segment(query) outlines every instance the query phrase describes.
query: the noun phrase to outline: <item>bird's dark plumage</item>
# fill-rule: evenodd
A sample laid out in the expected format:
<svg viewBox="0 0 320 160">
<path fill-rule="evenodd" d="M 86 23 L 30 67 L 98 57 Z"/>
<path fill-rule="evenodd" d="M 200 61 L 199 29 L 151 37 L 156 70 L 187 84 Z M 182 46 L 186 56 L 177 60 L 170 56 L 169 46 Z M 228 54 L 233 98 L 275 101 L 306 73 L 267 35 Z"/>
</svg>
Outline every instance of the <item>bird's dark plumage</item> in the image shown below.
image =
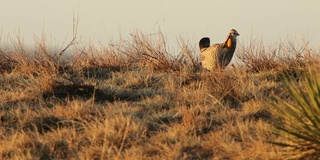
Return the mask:
<svg viewBox="0 0 320 160">
<path fill-rule="evenodd" d="M 210 38 L 206 37 L 205 37 L 201 39 L 199 43 L 200 52 L 201 50 L 202 52 L 204 48 L 205 49 L 209 47 L 210 45 Z"/>
</svg>

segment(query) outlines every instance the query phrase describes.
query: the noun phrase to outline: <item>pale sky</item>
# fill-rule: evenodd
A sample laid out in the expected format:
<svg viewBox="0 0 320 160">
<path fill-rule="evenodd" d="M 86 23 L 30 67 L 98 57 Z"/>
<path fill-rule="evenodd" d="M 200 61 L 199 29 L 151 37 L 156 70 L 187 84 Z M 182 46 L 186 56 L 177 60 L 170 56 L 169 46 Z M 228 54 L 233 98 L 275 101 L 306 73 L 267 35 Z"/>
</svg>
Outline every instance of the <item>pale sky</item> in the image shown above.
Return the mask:
<svg viewBox="0 0 320 160">
<path fill-rule="evenodd" d="M 34 36 L 40 36 L 44 33 L 59 45 L 66 39 L 69 40 L 72 38 L 72 21 L 74 14 L 79 14 L 78 37 L 82 37 L 82 40 L 93 41 L 105 43 L 119 39 L 120 33 L 123 38 L 129 38 L 129 34 L 136 30 L 140 31 L 146 34 L 156 33 L 160 27 L 171 46 L 177 46 L 176 40 L 180 35 L 196 45 L 202 36 L 209 36 L 212 43 L 220 42 L 224 41 L 230 29 L 235 28 L 240 34 L 239 41 L 243 42 L 248 41 L 250 36 L 257 37 L 261 37 L 266 44 L 274 44 L 289 37 L 297 38 L 299 41 L 303 39 L 309 40 L 312 47 L 320 48 L 320 0 L 269 0 L 265 1 L 249 0 L 226 1 L 208 0 L 119 0 L 34 0 L 0 0 L 0 27 L 2 39 L 0 42 L 9 37 L 13 39 L 18 32 L 24 37 L 24 43 L 28 45 L 32 44 Z"/>
</svg>

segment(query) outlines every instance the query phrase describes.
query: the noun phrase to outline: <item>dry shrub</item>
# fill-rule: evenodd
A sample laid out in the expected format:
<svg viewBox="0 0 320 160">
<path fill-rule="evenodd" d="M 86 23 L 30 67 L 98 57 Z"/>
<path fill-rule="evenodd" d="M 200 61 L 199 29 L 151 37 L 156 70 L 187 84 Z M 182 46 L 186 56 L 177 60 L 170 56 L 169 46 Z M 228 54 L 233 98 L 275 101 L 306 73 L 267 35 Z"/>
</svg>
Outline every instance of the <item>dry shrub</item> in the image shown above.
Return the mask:
<svg viewBox="0 0 320 160">
<path fill-rule="evenodd" d="M 41 95 L 43 91 L 50 90 L 53 84 L 54 84 L 55 70 L 34 61 L 31 57 L 23 55 L 16 55 L 11 57 L 16 63 L 14 67 L 10 73 L 6 73 L 2 75 L 2 78 L 7 79 L 7 84 L 1 84 L 7 86 L 2 89 L 7 92 L 1 96 L 1 100 L 0 102 L 13 101 L 21 99 L 32 99 L 36 98 Z"/>
<path fill-rule="evenodd" d="M 125 55 L 122 54 L 121 49 L 122 42 L 120 40 L 119 44 L 112 43 L 107 46 L 101 44 L 98 46 L 92 43 L 91 42 L 88 46 L 84 45 L 80 45 L 76 46 L 76 50 L 74 54 L 70 55 L 72 56 L 74 60 L 71 65 L 74 68 L 107 68 L 113 70 L 118 70 L 128 68 L 130 65 L 130 63 Z"/>
<path fill-rule="evenodd" d="M 160 30 L 158 33 L 152 34 L 147 35 L 137 31 L 131 34 L 131 40 L 121 40 L 117 43 L 111 43 L 107 46 L 100 44 L 100 47 L 99 47 L 91 43 L 88 47 L 84 45 L 82 46 L 78 46 L 77 52 L 74 56 L 75 61 L 73 66 L 88 67 L 103 67 L 118 70 L 121 68 L 127 68 L 144 67 L 157 70 L 161 70 L 174 71 L 181 70 L 185 67 L 189 67 L 190 69 L 199 68 L 199 64 L 192 54 L 191 50 L 188 46 L 188 44 L 181 39 L 180 42 L 181 52 L 177 54 L 170 52 L 164 36 Z"/>
<path fill-rule="evenodd" d="M 65 56 L 66 50 L 70 48 L 75 42 L 76 37 L 76 33 L 74 33 L 74 37 L 66 46 L 66 47 L 60 50 L 49 46 L 44 34 L 39 38 L 35 38 L 36 45 L 34 49 L 27 48 L 23 43 L 23 39 L 18 33 L 16 39 L 11 41 L 13 48 L 9 50 L 0 51 L 0 58 L 1 56 L 0 65 L 1 72 L 5 73 L 1 75 L 1 79 L 7 79 L 8 81 L 1 84 L 3 86 L 8 86 L 2 88 L 1 93 L 0 103 L 9 102 L 15 102 L 19 100 L 30 100 L 35 99 L 42 95 L 42 93 L 46 91 L 51 90 L 55 83 L 55 79 L 58 73 L 58 71 L 65 67 L 65 65 L 69 62 Z"/>
<path fill-rule="evenodd" d="M 278 43 L 280 45 L 267 48 L 265 46 L 261 40 L 260 41 L 256 39 L 251 39 L 248 44 L 240 45 L 238 51 L 238 57 L 247 69 L 247 71 L 255 73 L 265 71 L 288 72 L 294 73 L 301 70 L 301 69 L 306 67 L 310 63 L 314 63 L 314 59 L 318 57 L 315 52 L 308 48 L 307 44 L 303 43 L 304 45 L 298 44 L 300 43 L 295 43 L 289 40 L 286 42 Z M 303 47 L 296 47 L 301 46 Z"/>
<path fill-rule="evenodd" d="M 205 87 L 206 92 L 210 98 L 211 99 L 215 101 L 215 103 L 220 103 L 231 108 L 238 107 L 243 103 L 255 97 L 257 91 L 255 90 L 256 84 L 255 85 L 253 79 L 250 78 L 251 75 L 240 69 L 236 72 L 235 72 L 231 70 L 224 71 L 222 72 L 220 71 L 203 76 L 204 80 L 203 87 Z"/>
</svg>

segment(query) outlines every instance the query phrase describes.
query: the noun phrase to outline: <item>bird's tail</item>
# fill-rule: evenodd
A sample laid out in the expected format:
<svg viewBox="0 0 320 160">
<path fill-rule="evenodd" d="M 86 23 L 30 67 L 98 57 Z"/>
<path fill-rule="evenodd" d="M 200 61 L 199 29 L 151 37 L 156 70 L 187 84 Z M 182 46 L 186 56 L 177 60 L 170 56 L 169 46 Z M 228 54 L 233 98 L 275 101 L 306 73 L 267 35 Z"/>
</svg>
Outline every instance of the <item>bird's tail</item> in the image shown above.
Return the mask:
<svg viewBox="0 0 320 160">
<path fill-rule="evenodd" d="M 207 37 L 202 38 L 199 42 L 199 47 L 201 52 L 202 52 L 208 48 L 209 46 L 210 48 L 210 39 Z"/>
</svg>

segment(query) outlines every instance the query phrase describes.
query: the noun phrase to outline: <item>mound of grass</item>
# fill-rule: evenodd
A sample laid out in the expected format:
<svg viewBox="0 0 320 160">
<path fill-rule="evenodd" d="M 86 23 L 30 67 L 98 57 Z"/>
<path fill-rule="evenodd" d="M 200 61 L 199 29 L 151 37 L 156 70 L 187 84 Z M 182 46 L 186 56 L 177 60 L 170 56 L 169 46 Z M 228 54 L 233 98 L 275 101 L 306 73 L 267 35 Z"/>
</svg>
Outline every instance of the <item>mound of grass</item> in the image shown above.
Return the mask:
<svg viewBox="0 0 320 160">
<path fill-rule="evenodd" d="M 319 59 L 314 55 L 309 54 L 310 50 L 302 50 L 308 56 L 295 59 L 287 53 L 298 54 L 296 50 L 292 50 L 280 48 L 269 52 L 258 45 L 242 45 L 236 54 L 243 65 L 231 66 L 224 70 L 211 72 L 201 69 L 195 52 L 181 39 L 181 50 L 178 54 L 170 52 L 162 33 L 150 36 L 134 31 L 131 40 L 125 40 L 107 45 L 80 44 L 75 37 L 62 51 L 51 49 L 43 39 L 39 39 L 34 51 L 28 51 L 18 42 L 13 49 L 0 51 L 0 159 L 192 159 L 271 159 L 282 159 L 287 149 L 270 143 L 289 139 L 279 134 L 274 134 L 271 129 L 278 124 L 285 131 L 297 131 L 289 120 L 270 113 L 270 98 L 276 94 L 280 103 L 292 96 L 291 91 L 296 96 L 303 96 L 293 89 L 287 93 L 284 76 L 288 76 L 291 81 L 300 82 L 310 67 L 319 72 Z M 305 146 L 311 143 L 299 140 L 293 143 L 300 152 L 307 151 Z M 317 119 L 308 120 L 306 116 L 301 122 L 297 127 L 305 127 L 316 124 Z M 70 46 L 76 47 L 70 55 L 65 55 Z M 294 98 L 285 105 L 296 104 Z M 293 133 L 308 137 L 301 131 Z M 299 113 L 303 111 L 291 107 L 293 111 Z M 286 112 L 286 108 L 278 107 L 279 111 Z M 310 78 L 311 91 L 315 85 Z M 317 101 L 307 101 L 312 105 Z M 283 56 L 270 57 L 270 54 Z M 307 135 L 316 133 L 315 129 Z M 314 116 L 308 111 L 308 116 Z"/>
</svg>

